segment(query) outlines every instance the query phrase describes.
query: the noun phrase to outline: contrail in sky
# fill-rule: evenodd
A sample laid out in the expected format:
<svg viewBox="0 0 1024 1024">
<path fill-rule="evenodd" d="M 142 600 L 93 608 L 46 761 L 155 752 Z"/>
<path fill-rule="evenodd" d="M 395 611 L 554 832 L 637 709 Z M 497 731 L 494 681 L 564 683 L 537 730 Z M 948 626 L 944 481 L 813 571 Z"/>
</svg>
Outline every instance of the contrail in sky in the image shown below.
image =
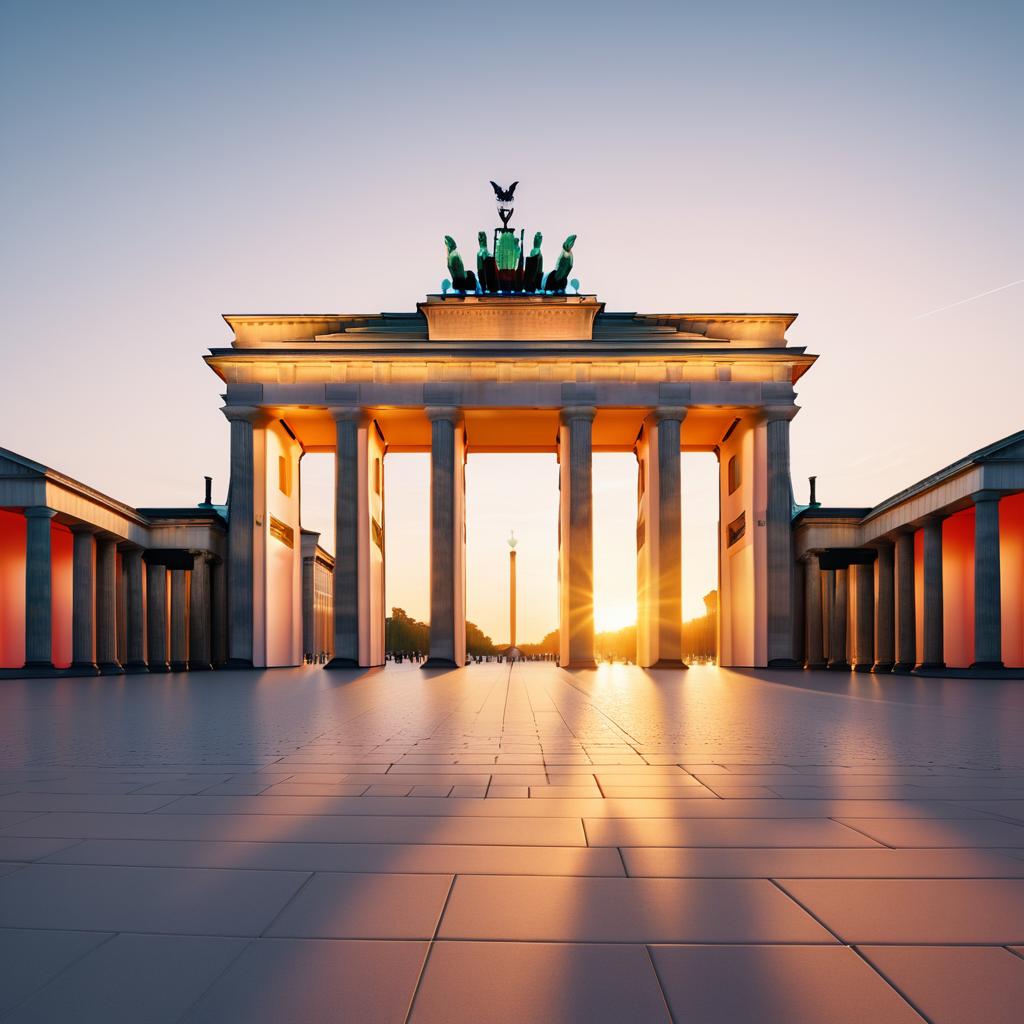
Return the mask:
<svg viewBox="0 0 1024 1024">
<path fill-rule="evenodd" d="M 921 319 L 953 308 L 1024 283 L 1024 279 L 1020 279 L 978 294 L 915 316 L 910 319 L 914 320 Z"/>
</svg>

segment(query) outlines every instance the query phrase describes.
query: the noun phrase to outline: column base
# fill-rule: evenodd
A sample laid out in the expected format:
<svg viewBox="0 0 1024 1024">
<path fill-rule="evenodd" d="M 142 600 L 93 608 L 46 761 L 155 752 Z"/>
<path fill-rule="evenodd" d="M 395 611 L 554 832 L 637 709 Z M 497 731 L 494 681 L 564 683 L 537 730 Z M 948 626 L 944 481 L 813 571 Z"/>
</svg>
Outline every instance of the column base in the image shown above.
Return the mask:
<svg viewBox="0 0 1024 1024">
<path fill-rule="evenodd" d="M 170 665 L 166 662 L 149 662 L 147 668 L 150 673 L 166 673 L 170 672 Z"/>
<path fill-rule="evenodd" d="M 329 670 L 354 669 L 358 669 L 360 666 L 356 658 L 345 657 L 334 657 L 323 667 Z"/>
<path fill-rule="evenodd" d="M 100 674 L 100 670 L 96 662 L 74 661 L 66 671 L 66 674 L 71 675 L 91 676 Z"/>
<path fill-rule="evenodd" d="M 19 668 L 6 668 L 0 669 L 0 678 L 11 679 L 56 677 L 64 674 L 62 670 L 55 667 L 52 663 L 42 662 L 30 662 Z"/>
<path fill-rule="evenodd" d="M 566 669 L 597 669 L 597 662 L 593 659 L 589 660 L 583 660 L 573 661 L 566 664 L 560 664 L 559 667 Z"/>
<path fill-rule="evenodd" d="M 857 673 L 868 673 L 872 671 L 874 667 L 870 664 L 864 663 L 858 663 L 853 666 L 853 671 Z"/>
<path fill-rule="evenodd" d="M 420 666 L 421 669 L 433 669 L 437 668 L 452 669 L 456 669 L 461 667 L 458 662 L 450 658 L 429 656 Z"/>
<path fill-rule="evenodd" d="M 219 667 L 224 669 L 233 670 L 241 670 L 252 669 L 255 667 L 251 659 L 234 658 L 230 658 Z"/>
<path fill-rule="evenodd" d="M 101 675 L 116 675 L 123 674 L 125 670 L 123 666 L 116 660 L 111 662 L 100 662 L 98 666 Z"/>
<path fill-rule="evenodd" d="M 876 662 L 871 667 L 871 672 L 875 674 L 888 674 L 895 671 L 895 667 L 893 663 L 889 662 Z"/>
<path fill-rule="evenodd" d="M 189 667 L 188 663 L 184 661 L 172 661 L 170 664 L 170 671 L 175 673 L 187 671 Z"/>
<path fill-rule="evenodd" d="M 188 664 L 188 671 L 212 671 L 213 667 L 212 663 L 207 661 L 208 662 L 195 661 L 197 662 L 190 661 Z"/>
<path fill-rule="evenodd" d="M 688 664 L 680 659 L 660 659 L 652 664 L 643 668 L 660 670 L 664 669 L 681 670 L 685 670 L 689 668 Z"/>
<path fill-rule="evenodd" d="M 823 659 L 822 661 L 813 663 L 809 661 L 804 663 L 803 668 L 806 670 L 824 670 L 827 668 L 827 664 Z"/>
<path fill-rule="evenodd" d="M 1005 668 L 1004 663 L 1001 661 L 987 661 L 975 662 L 970 665 L 970 670 L 989 671 L 1001 670 Z"/>
<path fill-rule="evenodd" d="M 896 662 L 893 666 L 891 671 L 895 674 L 910 674 L 914 668 L 914 664 L 907 662 Z"/>
<path fill-rule="evenodd" d="M 772 669 L 792 669 L 794 670 L 802 668 L 802 664 L 797 660 L 792 658 L 785 657 L 781 658 L 770 659 L 767 664 L 767 668 Z"/>
<path fill-rule="evenodd" d="M 945 670 L 946 666 L 944 662 L 923 662 L 914 667 L 912 674 L 931 674 Z"/>
<path fill-rule="evenodd" d="M 148 664 L 144 661 L 128 661 L 124 667 L 124 672 L 127 674 L 140 674 L 148 672 Z"/>
<path fill-rule="evenodd" d="M 826 667 L 828 671 L 845 672 L 851 671 L 851 667 L 849 663 L 845 661 L 836 661 L 834 662 L 829 662 Z"/>
</svg>

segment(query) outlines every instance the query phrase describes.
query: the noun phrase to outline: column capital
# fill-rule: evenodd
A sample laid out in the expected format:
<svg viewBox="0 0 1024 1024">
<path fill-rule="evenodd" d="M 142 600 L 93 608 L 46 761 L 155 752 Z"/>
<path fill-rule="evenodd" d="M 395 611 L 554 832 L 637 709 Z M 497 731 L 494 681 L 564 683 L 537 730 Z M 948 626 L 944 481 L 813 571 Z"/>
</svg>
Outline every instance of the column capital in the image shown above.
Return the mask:
<svg viewBox="0 0 1024 1024">
<path fill-rule="evenodd" d="M 132 541 L 118 538 L 116 542 L 118 550 L 125 556 L 133 556 L 138 555 L 140 558 L 144 550 L 142 546 Z"/>
<path fill-rule="evenodd" d="M 361 405 L 332 405 L 327 407 L 327 411 L 336 423 L 349 422 L 360 424 L 369 417 L 367 412 Z"/>
<path fill-rule="evenodd" d="M 426 406 L 424 410 L 427 417 L 430 422 L 441 421 L 446 421 L 456 425 L 462 418 L 462 411 L 458 406 L 450 405 L 436 405 L 434 406 Z"/>
<path fill-rule="evenodd" d="M 265 407 L 246 405 L 225 405 L 221 410 L 229 422 L 247 422 L 256 427 L 263 425 L 272 418 L 272 414 Z"/>
<path fill-rule="evenodd" d="M 797 405 L 778 405 L 776 406 L 761 406 L 753 408 L 746 418 L 751 424 L 756 425 L 780 420 L 791 421 L 801 409 Z"/>
<path fill-rule="evenodd" d="M 975 505 L 986 502 L 998 502 L 1005 494 L 1001 491 L 990 489 L 984 489 L 972 493 L 969 497 Z"/>
<path fill-rule="evenodd" d="M 72 534 L 81 535 L 99 535 L 101 532 L 98 527 L 90 524 L 79 522 L 69 524 L 68 528 Z"/>
<path fill-rule="evenodd" d="M 656 423 L 668 420 L 682 423 L 685 419 L 688 411 L 688 407 L 679 405 L 660 405 L 652 410 L 650 414 L 651 419 Z"/>
<path fill-rule="evenodd" d="M 193 560 L 202 559 L 210 560 L 210 553 L 204 549 L 188 549 L 190 554 L 193 558 Z"/>
<path fill-rule="evenodd" d="M 23 514 L 26 518 L 45 519 L 53 519 L 57 514 L 56 510 L 45 506 L 33 506 L 24 508 Z"/>
<path fill-rule="evenodd" d="M 594 406 L 586 405 L 571 405 L 563 407 L 560 411 L 560 419 L 561 423 L 566 424 L 574 420 L 584 420 L 588 422 L 592 422 L 596 414 L 596 410 Z"/>
<path fill-rule="evenodd" d="M 942 522 L 948 518 L 950 513 L 942 511 L 938 511 L 927 514 L 921 518 L 920 523 L 922 528 L 933 526 L 941 526 Z"/>
</svg>

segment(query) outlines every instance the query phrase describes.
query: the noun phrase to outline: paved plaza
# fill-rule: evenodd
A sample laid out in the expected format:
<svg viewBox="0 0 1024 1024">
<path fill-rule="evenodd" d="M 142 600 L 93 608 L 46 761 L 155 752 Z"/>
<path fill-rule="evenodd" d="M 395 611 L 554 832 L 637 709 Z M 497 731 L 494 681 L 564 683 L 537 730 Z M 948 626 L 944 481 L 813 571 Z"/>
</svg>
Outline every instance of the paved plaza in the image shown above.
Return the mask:
<svg viewBox="0 0 1024 1024">
<path fill-rule="evenodd" d="M 22 1022 L 444 1022 L 675 1021 L 687 1024 L 999 1023 L 1017 1021 L 1024 996 L 1024 683 L 694 669 L 651 673 L 623 665 L 572 673 L 547 664 L 489 664 L 434 674 L 406 664 L 359 672 L 327 672 L 319 668 L 4 682 L 0 688 L 0 1020 Z"/>
</svg>

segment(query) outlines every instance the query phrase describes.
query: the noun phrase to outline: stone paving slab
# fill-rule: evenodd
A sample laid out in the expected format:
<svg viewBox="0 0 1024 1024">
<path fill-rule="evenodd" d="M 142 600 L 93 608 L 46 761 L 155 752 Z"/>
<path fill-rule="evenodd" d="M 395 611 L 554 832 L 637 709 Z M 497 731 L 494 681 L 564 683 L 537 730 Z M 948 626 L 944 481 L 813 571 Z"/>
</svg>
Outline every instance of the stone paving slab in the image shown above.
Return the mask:
<svg viewBox="0 0 1024 1024">
<path fill-rule="evenodd" d="M 198 869 L 92 866 L 33 863 L 0 880 L 0 928 L 43 928 L 208 935 L 255 936 L 268 926 L 309 876 L 297 871 L 208 871 Z"/>
<path fill-rule="evenodd" d="M 324 1024 L 331 1021 L 349 1021 L 360 1024 L 393 1024 L 404 1021 L 415 991 L 428 947 L 426 942 L 381 942 L 323 940 L 261 939 L 250 944 L 183 1019 L 184 1024 L 226 1024 L 231 1021 L 247 1024 Z"/>
<path fill-rule="evenodd" d="M 740 1021 L 767 1024 L 861 1024 L 878 1021 L 894 1024 L 921 1024 L 923 1018 L 854 952 L 843 947 L 734 945 L 730 946 L 657 946 L 651 947 L 651 955 L 674 1019 L 689 1024 L 735 1024 Z"/>
<path fill-rule="evenodd" d="M 173 1024 L 246 947 L 246 940 L 216 937 L 120 934 L 101 944 L 58 975 L 50 984 L 27 999 L 12 1014 L 4 1018 L 5 1024 L 39 1024 L 43 1022 L 73 1021 L 77 1024 L 108 1024 L 112 1021 L 144 1021 L 149 1024 Z"/>
<path fill-rule="evenodd" d="M 1007 945 L 1024 942 L 1024 879 L 778 879 L 778 884 L 847 944 L 965 945 L 970 944 Z"/>
<path fill-rule="evenodd" d="M 592 945 L 492 942 L 438 942 L 433 945 L 411 1015 L 412 1024 L 508 1024 L 512 1022 L 561 1022 L 565 1024 L 620 1024 L 627 1021 L 639 1024 L 668 1024 L 671 1019 L 647 950 L 641 945 Z"/>
<path fill-rule="evenodd" d="M 859 946 L 861 955 L 934 1024 L 1019 1024 L 1024 1006 L 1024 959 L 1003 948 L 962 946 L 925 947 L 905 946 Z"/>
<path fill-rule="evenodd" d="M 513 939 L 519 941 L 616 942 L 788 942 L 831 943 L 837 940 L 767 880 L 590 878 L 458 876 L 452 891 L 438 935 L 445 939 Z"/>
</svg>

